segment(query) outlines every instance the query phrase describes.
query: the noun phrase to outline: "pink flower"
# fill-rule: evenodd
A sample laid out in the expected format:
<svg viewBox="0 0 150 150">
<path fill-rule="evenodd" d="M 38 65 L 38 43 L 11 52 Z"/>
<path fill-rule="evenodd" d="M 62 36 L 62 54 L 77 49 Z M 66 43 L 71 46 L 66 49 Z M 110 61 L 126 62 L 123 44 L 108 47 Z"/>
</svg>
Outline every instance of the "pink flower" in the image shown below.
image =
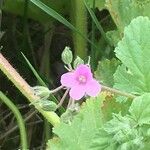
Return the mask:
<svg viewBox="0 0 150 150">
<path fill-rule="evenodd" d="M 66 73 L 61 76 L 61 84 L 66 87 L 69 88 L 70 88 L 69 94 L 72 99 L 77 100 L 81 99 L 85 94 L 89 95 L 94 97 L 98 95 L 98 94 L 101 90 L 101 86 L 93 77 L 93 75 L 89 66 L 81 64 L 83 65 L 79 65 L 74 71 Z"/>
</svg>

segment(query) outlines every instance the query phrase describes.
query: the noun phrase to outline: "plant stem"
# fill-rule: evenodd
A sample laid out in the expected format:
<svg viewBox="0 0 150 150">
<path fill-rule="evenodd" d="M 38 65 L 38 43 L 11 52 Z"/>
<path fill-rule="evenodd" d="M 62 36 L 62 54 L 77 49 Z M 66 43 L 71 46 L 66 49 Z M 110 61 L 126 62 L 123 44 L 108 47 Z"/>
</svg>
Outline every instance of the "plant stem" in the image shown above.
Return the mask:
<svg viewBox="0 0 150 150">
<path fill-rule="evenodd" d="M 57 87 L 56 89 L 50 90 L 50 94 L 56 93 L 57 92 L 63 88 L 65 86 L 60 85 L 62 86 Z"/>
<path fill-rule="evenodd" d="M 4 57 L 0 52 L 0 70 L 2 70 L 2 71 L 13 83 L 20 91 L 30 102 L 30 103 L 34 103 L 33 102 L 40 99 L 40 97 L 39 97 L 35 95 L 34 96 L 34 91 L 31 89 L 33 88 L 28 85 L 28 84 L 19 74 L 10 64 Z M 60 119 L 58 115 L 54 112 L 51 112 L 45 111 L 37 105 L 34 105 L 37 110 L 54 126 L 58 125 L 60 123 Z"/>
<path fill-rule="evenodd" d="M 59 103 L 57 107 L 58 109 L 61 105 L 62 106 L 63 103 L 70 89 L 67 89 L 64 94 Z"/>
<path fill-rule="evenodd" d="M 105 90 L 110 92 L 116 94 L 127 97 L 133 99 L 137 97 L 138 96 L 136 96 L 132 94 L 120 91 L 116 89 L 105 86 L 102 85 L 102 90 Z"/>
<path fill-rule="evenodd" d="M 45 145 L 46 144 L 48 140 L 49 140 L 52 133 L 51 132 L 51 127 L 49 122 L 45 119 L 44 122 L 44 138 L 45 136 L 44 141 Z"/>
<path fill-rule="evenodd" d="M 95 48 L 92 44 L 91 47 L 91 59 L 92 61 L 91 62 L 92 68 L 95 68 L 95 62 L 94 64 L 95 60 L 94 62 L 95 58 Z M 92 27 L 91 32 L 92 30 L 91 40 L 94 44 L 95 42 L 95 24 L 92 18 Z M 93 0 L 93 10 L 95 10 L 95 0 Z"/>
<path fill-rule="evenodd" d="M 72 98 L 70 97 L 67 107 L 67 110 L 69 108 L 72 102 Z"/>
<path fill-rule="evenodd" d="M 86 21 L 87 17 L 86 8 L 85 8 L 83 0 L 72 0 L 71 3 L 72 7 L 71 11 L 72 19 L 71 17 L 72 22 L 77 30 L 79 30 L 81 34 L 85 36 L 83 37 L 87 37 L 87 19 Z M 86 40 L 80 35 L 77 33 L 73 33 L 73 40 L 75 52 L 76 55 L 81 57 L 83 60 L 87 55 L 86 48 L 87 44 Z"/>
<path fill-rule="evenodd" d="M 23 150 L 27 150 L 28 149 L 27 138 L 26 130 L 24 121 L 17 107 L 13 104 L 9 98 L 7 98 L 0 90 L 0 98 L 11 110 L 14 114 L 17 120 L 20 132 L 21 142 L 21 146 Z"/>
</svg>

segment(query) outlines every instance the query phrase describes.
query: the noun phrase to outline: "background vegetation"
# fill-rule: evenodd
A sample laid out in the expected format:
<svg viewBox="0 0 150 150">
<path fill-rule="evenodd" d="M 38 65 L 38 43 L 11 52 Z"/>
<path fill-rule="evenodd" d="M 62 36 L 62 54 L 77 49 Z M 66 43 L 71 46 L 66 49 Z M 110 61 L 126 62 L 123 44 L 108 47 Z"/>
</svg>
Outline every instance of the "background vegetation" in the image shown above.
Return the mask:
<svg viewBox="0 0 150 150">
<path fill-rule="evenodd" d="M 2 46 L 1 51 L 22 76 L 31 86 L 35 86 L 39 84 L 38 80 L 34 75 L 26 61 L 20 52 L 24 54 L 50 89 L 57 88 L 60 84 L 60 78 L 62 74 L 66 72 L 63 64 L 61 60 L 61 54 L 65 47 L 65 46 L 69 46 L 74 54 L 74 56 L 79 56 L 86 61 L 88 60 L 88 56 L 91 56 L 91 65 L 97 79 L 101 81 L 105 85 L 111 87 L 114 85 L 113 75 L 117 67 L 120 62 L 115 58 L 114 49 L 121 38 L 122 40 L 124 28 L 137 16 L 150 16 L 149 10 L 150 6 L 150 0 L 70 0 L 0 0 L 1 11 L 1 32 L 0 36 L 1 38 L 0 45 Z M 1 72 L 0 74 L 0 90 L 3 92 L 9 97 L 13 99 L 13 103 L 17 106 L 26 122 L 27 133 L 28 137 L 28 144 L 31 150 L 45 149 L 46 143 L 52 136 L 52 126 L 36 111 L 34 107 L 30 106 L 26 99 Z M 0 101 L 0 149 L 5 150 L 10 149 L 18 149 L 20 145 L 20 139 L 17 125 L 14 116 L 4 103 Z M 61 91 L 59 96 L 57 93 L 56 98 L 59 99 L 63 95 L 63 91 Z M 56 114 L 61 115 L 63 110 L 58 110 Z M 64 108 L 67 106 L 64 103 Z M 106 117 L 110 118 L 112 117 L 108 116 Z"/>
</svg>

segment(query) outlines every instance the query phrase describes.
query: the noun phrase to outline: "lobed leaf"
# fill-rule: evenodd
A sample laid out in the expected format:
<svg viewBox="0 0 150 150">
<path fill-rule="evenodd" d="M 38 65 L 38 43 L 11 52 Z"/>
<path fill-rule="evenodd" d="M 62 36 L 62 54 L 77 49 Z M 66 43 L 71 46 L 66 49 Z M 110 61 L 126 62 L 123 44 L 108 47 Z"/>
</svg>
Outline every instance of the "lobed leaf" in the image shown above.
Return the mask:
<svg viewBox="0 0 150 150">
<path fill-rule="evenodd" d="M 97 71 L 96 69 L 95 73 L 96 79 L 103 83 L 105 85 L 112 87 L 114 84 L 113 74 L 114 74 L 116 70 L 118 65 L 119 65 L 119 61 L 115 59 L 110 60 L 106 59 L 101 61 L 98 63 Z"/>
<path fill-rule="evenodd" d="M 129 92 L 136 94 L 142 94 L 145 92 L 150 92 L 150 81 L 149 83 L 150 77 L 150 71 L 149 73 L 150 67 L 150 63 L 149 59 L 150 53 L 150 37 L 149 39 L 150 31 L 150 21 L 148 17 L 144 17 L 140 16 L 135 19 L 133 19 L 129 25 L 125 28 L 124 35 L 123 39 L 118 43 L 118 45 L 115 50 L 116 56 L 120 59 L 123 64 L 124 65 L 119 66 L 114 76 L 115 83 L 114 87 L 124 91 Z"/>
<path fill-rule="evenodd" d="M 106 0 L 106 7 L 109 11 L 114 21 L 117 26 L 117 27 L 122 34 L 123 31 L 125 26 L 127 26 L 131 21 L 133 19 L 139 16 L 146 16 L 150 17 L 149 9 L 150 7 L 150 0 L 114 0 L 116 1 L 110 0 Z"/>
<path fill-rule="evenodd" d="M 130 107 L 129 111 L 133 118 L 137 121 L 139 125 L 148 124 L 150 124 L 150 93 L 147 93 L 143 95 L 134 99 Z"/>
<path fill-rule="evenodd" d="M 70 124 L 61 123 L 59 127 L 54 128 L 53 132 L 60 138 L 59 141 L 54 140 L 54 139 L 49 141 L 48 144 L 48 148 L 46 149 L 61 150 L 78 150 L 78 149 L 82 150 L 89 149 L 90 144 L 92 139 L 94 135 L 101 126 L 102 124 L 102 114 L 100 109 L 102 101 L 103 101 L 104 97 L 102 94 L 101 96 L 100 96 L 96 98 L 92 98 L 88 99 L 84 105 L 82 107 L 80 112 L 74 119 Z M 54 143 L 55 141 L 55 145 Z"/>
<path fill-rule="evenodd" d="M 101 128 L 97 134 L 95 136 L 92 141 L 91 148 L 90 150 L 133 150 L 137 149 L 138 150 L 142 150 L 144 146 L 143 138 L 138 130 L 135 125 L 136 123 L 132 118 L 131 120 L 130 116 L 121 116 L 121 114 L 113 114 L 113 119 L 106 123 L 103 128 Z"/>
</svg>

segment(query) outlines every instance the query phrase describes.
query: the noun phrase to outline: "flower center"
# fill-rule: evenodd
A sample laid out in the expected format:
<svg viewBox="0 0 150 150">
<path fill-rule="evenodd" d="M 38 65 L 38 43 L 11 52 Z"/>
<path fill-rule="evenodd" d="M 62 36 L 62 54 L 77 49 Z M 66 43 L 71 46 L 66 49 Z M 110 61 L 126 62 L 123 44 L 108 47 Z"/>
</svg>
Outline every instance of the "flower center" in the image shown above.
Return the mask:
<svg viewBox="0 0 150 150">
<path fill-rule="evenodd" d="M 85 76 L 81 75 L 78 77 L 78 81 L 81 83 L 86 83 L 87 80 Z"/>
</svg>

